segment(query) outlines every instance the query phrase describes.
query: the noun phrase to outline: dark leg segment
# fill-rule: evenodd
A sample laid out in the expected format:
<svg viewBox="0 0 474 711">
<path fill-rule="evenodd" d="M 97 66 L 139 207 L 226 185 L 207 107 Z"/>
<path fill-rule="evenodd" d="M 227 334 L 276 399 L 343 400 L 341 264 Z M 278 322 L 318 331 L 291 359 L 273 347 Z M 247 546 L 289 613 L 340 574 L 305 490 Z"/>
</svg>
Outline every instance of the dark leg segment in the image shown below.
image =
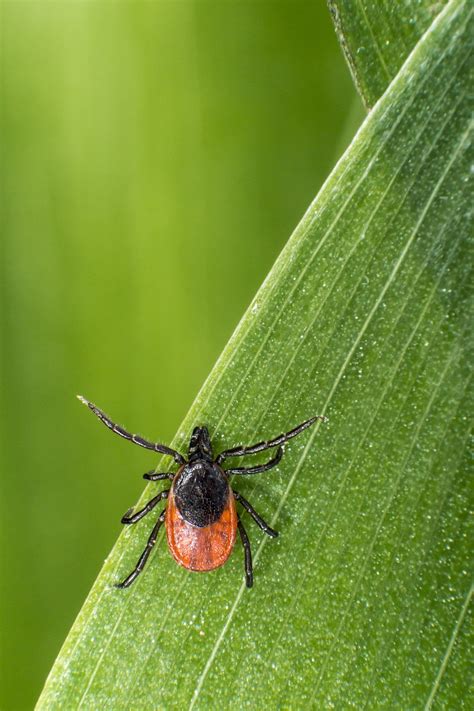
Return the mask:
<svg viewBox="0 0 474 711">
<path fill-rule="evenodd" d="M 124 515 L 121 520 L 121 523 L 126 524 L 135 524 L 150 512 L 157 504 L 160 501 L 167 498 L 170 490 L 164 490 L 154 497 L 146 504 L 144 508 L 132 515 L 133 508 L 129 509 Z"/>
<path fill-rule="evenodd" d="M 255 474 L 263 472 L 268 470 L 278 465 L 283 455 L 283 448 L 279 447 L 276 455 L 273 459 L 268 462 L 261 465 L 250 467 L 245 467 L 225 469 L 224 471 L 228 474 L 247 475 Z"/>
<path fill-rule="evenodd" d="M 259 515 L 245 498 L 237 492 L 233 490 L 234 498 L 239 501 L 246 510 L 257 524 L 265 533 L 271 537 L 278 537 L 278 532 L 271 528 Z"/>
<path fill-rule="evenodd" d="M 243 525 L 241 522 L 239 516 L 238 521 L 238 526 L 239 532 L 244 549 L 245 559 L 245 568 L 246 586 L 250 589 L 253 585 L 253 570 L 251 550 L 249 538 Z"/>
<path fill-rule="evenodd" d="M 138 435 L 129 433 L 120 426 L 111 421 L 107 415 L 92 403 L 83 397 L 78 395 L 79 400 L 89 407 L 94 414 L 110 429 L 125 439 L 144 448 L 155 451 L 162 454 L 173 457 L 178 464 L 184 464 L 186 460 L 180 453 L 162 444 L 150 442 Z"/>
<path fill-rule="evenodd" d="M 299 434 L 318 420 L 326 421 L 325 416 L 315 416 L 304 422 L 288 432 L 280 435 L 272 440 L 264 441 L 258 443 L 250 446 L 238 446 L 220 453 L 216 459 L 216 463 L 219 464 L 227 458 L 230 457 L 242 456 L 248 454 L 253 454 L 282 444 Z"/>
<path fill-rule="evenodd" d="M 161 512 L 161 513 L 157 522 L 154 527 L 148 540 L 147 544 L 134 569 L 125 580 L 115 586 L 119 588 L 126 588 L 130 586 L 142 571 L 151 552 L 156 542 L 159 530 L 163 524 L 165 519 L 165 510 Z"/>
<path fill-rule="evenodd" d="M 155 481 L 167 479 L 171 480 L 175 477 L 175 473 L 168 472 L 157 473 L 153 470 L 144 474 L 143 473 L 143 478 L 149 481 Z"/>
</svg>

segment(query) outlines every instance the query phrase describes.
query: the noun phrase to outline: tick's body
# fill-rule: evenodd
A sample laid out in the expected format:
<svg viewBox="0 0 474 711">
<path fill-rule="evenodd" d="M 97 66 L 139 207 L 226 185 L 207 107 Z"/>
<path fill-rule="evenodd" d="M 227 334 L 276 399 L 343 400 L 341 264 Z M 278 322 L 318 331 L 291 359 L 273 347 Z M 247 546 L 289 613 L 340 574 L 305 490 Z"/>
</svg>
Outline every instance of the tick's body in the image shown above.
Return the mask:
<svg viewBox="0 0 474 711">
<path fill-rule="evenodd" d="M 133 508 L 122 517 L 122 524 L 132 524 L 138 522 L 163 499 L 169 500 L 166 509 L 162 511 L 149 537 L 146 547 L 132 572 L 118 587 L 129 587 L 142 571 L 156 541 L 160 527 L 165 524 L 169 549 L 177 562 L 189 570 L 203 572 L 214 570 L 224 564 L 233 550 L 238 530 L 244 547 L 246 582 L 248 588 L 253 584 L 252 560 L 249 539 L 236 510 L 236 501 L 240 502 L 260 528 L 272 538 L 279 534 L 268 526 L 248 502 L 230 486 L 229 475 L 256 474 L 270 469 L 278 464 L 283 454 L 282 444 L 297 435 L 323 416 L 313 417 L 287 433 L 273 439 L 247 447 L 237 447 L 224 451 L 214 459 L 207 427 L 196 427 L 191 437 L 187 461 L 179 452 L 160 444 L 148 442 L 138 435 L 131 434 L 111 421 L 108 416 L 80 395 L 80 400 L 89 407 L 106 426 L 124 438 L 143 447 L 172 457 L 180 465 L 177 472 L 147 473 L 143 477 L 151 481 L 172 479 L 171 488 L 161 492 L 150 500 L 143 509 L 132 515 Z M 221 463 L 226 459 L 259 452 L 274 447 L 278 447 L 275 457 L 264 464 L 248 467 L 222 469 Z"/>
<path fill-rule="evenodd" d="M 175 560 L 186 568 L 195 571 L 210 571 L 223 565 L 231 554 L 236 538 L 238 522 L 235 500 L 226 474 L 218 465 L 201 460 L 182 466 L 174 479 L 169 495 L 165 518 L 165 523 L 169 548 Z"/>
</svg>

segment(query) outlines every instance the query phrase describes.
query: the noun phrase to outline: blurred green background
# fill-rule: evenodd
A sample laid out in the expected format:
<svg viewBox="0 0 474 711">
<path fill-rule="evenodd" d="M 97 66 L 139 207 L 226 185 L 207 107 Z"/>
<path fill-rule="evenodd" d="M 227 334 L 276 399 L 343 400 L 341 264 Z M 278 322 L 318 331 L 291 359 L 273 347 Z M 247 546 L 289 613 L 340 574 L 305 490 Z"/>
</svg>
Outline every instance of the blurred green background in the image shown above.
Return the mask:
<svg viewBox="0 0 474 711">
<path fill-rule="evenodd" d="M 120 516 L 138 497 L 143 487 L 140 475 L 155 465 L 155 457 L 109 434 L 74 398 L 81 392 L 130 429 L 165 442 L 170 439 L 263 278 L 360 121 L 362 113 L 323 1 L 158 1 L 1 1 L 1 18 L 1 414 L 1 561 L 1 710 L 31 709 L 61 644 L 118 533 Z"/>
</svg>

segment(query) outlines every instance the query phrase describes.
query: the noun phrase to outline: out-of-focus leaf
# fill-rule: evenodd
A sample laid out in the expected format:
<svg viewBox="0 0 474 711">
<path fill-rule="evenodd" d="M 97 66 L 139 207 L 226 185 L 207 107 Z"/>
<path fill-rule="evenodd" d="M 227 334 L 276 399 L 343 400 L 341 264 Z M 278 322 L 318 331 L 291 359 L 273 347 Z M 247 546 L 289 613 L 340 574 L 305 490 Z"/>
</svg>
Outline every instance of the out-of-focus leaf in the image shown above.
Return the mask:
<svg viewBox="0 0 474 711">
<path fill-rule="evenodd" d="M 151 465 L 148 452 L 118 446 L 93 428 L 73 396 L 84 391 L 138 431 L 169 441 L 301 214 L 351 140 L 363 117 L 349 131 L 346 106 L 358 101 L 324 3 L 264 2 L 149 2 L 137 1 L 49 2 L 2 0 L 0 7 L 0 383 L 0 564 L 5 582 L 0 595 L 0 709 L 22 711 L 33 707 L 60 647 L 120 529 L 120 516 L 143 488 L 139 473 Z M 223 300 L 221 285 L 230 285 Z"/>
<path fill-rule="evenodd" d="M 370 0 L 327 0 L 335 25 L 337 34 L 355 83 L 367 108 L 371 108 L 387 88 L 425 31 L 429 28 L 437 14 L 441 11 L 446 0 L 435 2 L 428 0 L 410 0 L 402 2 L 382 2 Z"/>
<path fill-rule="evenodd" d="M 188 573 L 173 564 L 161 536 L 149 567 L 129 591 L 117 591 L 112 584 L 130 571 L 146 540 L 149 523 L 125 532 L 115 546 L 61 651 L 38 704 L 38 709 L 222 708 L 462 708 L 468 689 L 467 622 L 470 611 L 469 486 L 466 448 L 470 399 L 467 351 L 472 273 L 468 261 L 470 146 L 469 62 L 471 58 L 472 10 L 469 2 L 450 0 L 361 129 L 285 248 L 202 390 L 173 443 L 184 451 L 193 424 L 207 422 L 217 449 L 275 434 L 314 413 L 326 413 L 331 421 L 289 444 L 279 472 L 233 483 L 283 535 L 270 542 L 244 517 L 254 547 L 255 589 L 247 591 L 242 581 L 243 554 L 239 548 L 225 567 L 203 577 Z M 148 487 L 143 501 L 158 488 Z"/>
</svg>

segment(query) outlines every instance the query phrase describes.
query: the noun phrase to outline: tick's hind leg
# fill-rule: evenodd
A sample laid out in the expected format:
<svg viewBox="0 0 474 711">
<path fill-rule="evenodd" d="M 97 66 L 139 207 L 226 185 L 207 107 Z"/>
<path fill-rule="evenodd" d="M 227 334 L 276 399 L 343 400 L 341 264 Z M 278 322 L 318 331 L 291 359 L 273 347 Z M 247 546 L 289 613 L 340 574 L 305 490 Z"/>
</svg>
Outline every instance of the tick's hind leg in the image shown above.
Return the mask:
<svg viewBox="0 0 474 711">
<path fill-rule="evenodd" d="M 156 542 L 159 530 L 165 521 L 165 510 L 163 510 L 149 537 L 147 544 L 134 569 L 124 581 L 123 581 L 115 586 L 119 588 L 126 588 L 131 585 L 142 571 L 151 552 Z"/>
<path fill-rule="evenodd" d="M 233 491 L 234 498 L 240 502 L 256 523 L 265 533 L 271 537 L 278 537 L 278 532 L 271 528 L 260 516 L 246 499 L 242 495 L 235 491 Z"/>
<path fill-rule="evenodd" d="M 238 521 L 238 526 L 239 532 L 244 549 L 245 559 L 245 568 L 246 586 L 250 589 L 253 585 L 253 570 L 251 550 L 250 543 L 248 536 L 239 516 Z"/>
</svg>

